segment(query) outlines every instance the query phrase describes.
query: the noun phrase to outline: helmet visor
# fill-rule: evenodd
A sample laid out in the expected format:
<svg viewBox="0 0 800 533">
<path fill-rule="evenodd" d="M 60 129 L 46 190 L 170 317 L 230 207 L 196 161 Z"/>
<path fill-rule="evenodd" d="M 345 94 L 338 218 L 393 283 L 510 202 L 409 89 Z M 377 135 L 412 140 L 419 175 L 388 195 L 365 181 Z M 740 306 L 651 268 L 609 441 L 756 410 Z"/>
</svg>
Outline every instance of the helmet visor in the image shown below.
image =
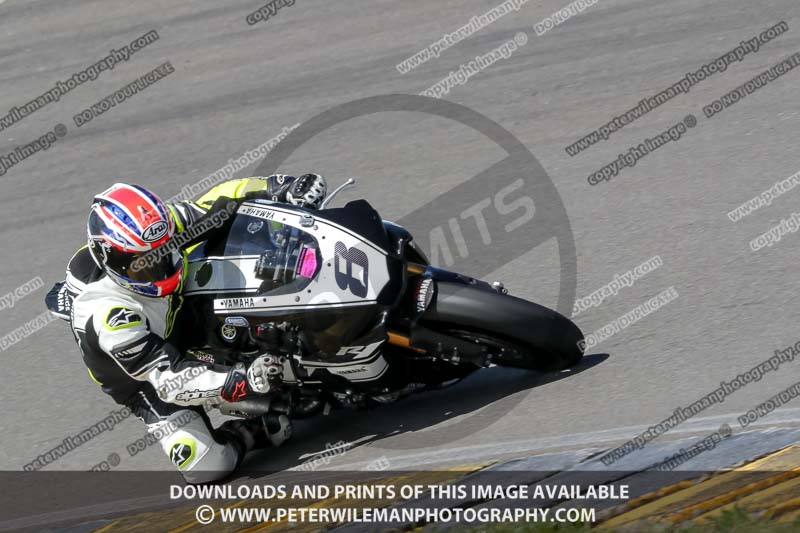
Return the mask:
<svg viewBox="0 0 800 533">
<path fill-rule="evenodd" d="M 113 248 L 106 251 L 106 266 L 119 275 L 134 283 L 152 283 L 167 280 L 180 271 L 182 264 L 182 257 L 178 252 L 163 250 L 157 248 L 147 252 L 138 253 L 124 252 Z"/>
</svg>

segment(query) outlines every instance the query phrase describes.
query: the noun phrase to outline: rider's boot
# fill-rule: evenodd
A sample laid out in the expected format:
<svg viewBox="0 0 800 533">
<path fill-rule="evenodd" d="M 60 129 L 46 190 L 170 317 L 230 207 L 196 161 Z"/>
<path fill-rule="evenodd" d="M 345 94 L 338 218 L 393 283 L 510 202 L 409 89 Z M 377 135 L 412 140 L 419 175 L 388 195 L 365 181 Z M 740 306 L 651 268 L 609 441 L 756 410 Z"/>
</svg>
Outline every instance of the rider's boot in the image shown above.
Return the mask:
<svg viewBox="0 0 800 533">
<path fill-rule="evenodd" d="M 245 446 L 247 451 L 272 447 L 277 447 L 290 438 L 292 433 L 292 424 L 288 417 L 282 414 L 268 413 L 268 414 L 245 420 L 233 420 L 227 421 L 220 426 L 219 431 L 235 434 Z"/>
<path fill-rule="evenodd" d="M 284 414 L 269 413 L 260 417 L 265 431 L 266 438 L 272 447 L 278 447 L 292 436 L 292 425 L 288 416 Z"/>
</svg>

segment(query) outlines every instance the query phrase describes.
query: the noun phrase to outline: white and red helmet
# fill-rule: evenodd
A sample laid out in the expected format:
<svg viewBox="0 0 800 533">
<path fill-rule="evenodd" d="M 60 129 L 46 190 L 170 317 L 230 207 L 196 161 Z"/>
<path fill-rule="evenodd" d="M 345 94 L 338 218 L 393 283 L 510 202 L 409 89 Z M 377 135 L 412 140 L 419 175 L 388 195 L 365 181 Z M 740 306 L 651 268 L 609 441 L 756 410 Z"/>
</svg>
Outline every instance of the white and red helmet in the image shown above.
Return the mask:
<svg viewBox="0 0 800 533">
<path fill-rule="evenodd" d="M 94 260 L 112 280 L 121 286 L 138 294 L 153 297 L 162 297 L 171 294 L 181 283 L 183 260 L 181 253 L 163 246 L 175 233 L 175 225 L 165 204 L 155 195 L 143 187 L 117 183 L 94 198 L 88 221 L 88 239 L 89 249 Z"/>
</svg>

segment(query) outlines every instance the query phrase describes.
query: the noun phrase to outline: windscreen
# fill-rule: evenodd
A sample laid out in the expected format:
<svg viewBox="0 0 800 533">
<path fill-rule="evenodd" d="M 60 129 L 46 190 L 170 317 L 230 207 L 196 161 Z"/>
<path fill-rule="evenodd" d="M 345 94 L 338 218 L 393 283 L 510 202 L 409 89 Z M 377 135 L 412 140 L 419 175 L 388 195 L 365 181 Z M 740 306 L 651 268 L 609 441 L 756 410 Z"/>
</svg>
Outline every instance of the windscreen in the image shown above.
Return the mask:
<svg viewBox="0 0 800 533">
<path fill-rule="evenodd" d="M 224 256 L 260 256 L 255 269 L 256 276 L 263 281 L 261 293 L 284 288 L 299 290 L 306 286 L 316 275 L 321 265 L 318 243 L 312 235 L 300 229 L 278 222 L 238 213 L 233 223 L 224 250 Z"/>
</svg>

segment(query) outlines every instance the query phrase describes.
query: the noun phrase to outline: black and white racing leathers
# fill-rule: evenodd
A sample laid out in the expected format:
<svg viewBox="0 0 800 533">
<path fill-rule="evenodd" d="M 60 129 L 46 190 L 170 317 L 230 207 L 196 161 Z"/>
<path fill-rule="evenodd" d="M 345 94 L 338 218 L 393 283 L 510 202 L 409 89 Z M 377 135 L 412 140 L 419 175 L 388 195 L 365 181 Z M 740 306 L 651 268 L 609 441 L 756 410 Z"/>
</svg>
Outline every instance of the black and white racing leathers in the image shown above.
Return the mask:
<svg viewBox="0 0 800 533">
<path fill-rule="evenodd" d="M 187 481 L 197 483 L 220 479 L 233 471 L 254 443 L 253 435 L 240 424 L 227 423 L 215 430 L 202 407 L 209 404 L 223 405 L 240 400 L 250 392 L 243 370 L 186 358 L 170 341 L 183 304 L 180 288 L 168 297 L 155 298 L 138 295 L 117 285 L 93 263 L 87 248 L 82 248 L 70 261 L 65 282 L 53 288 L 48 296 L 48 305 L 57 315 L 69 320 L 91 378 L 118 403 L 128 406 L 134 414 L 146 423 L 149 431 L 159 435 L 162 448 Z M 211 215 L 216 206 L 254 196 L 281 201 L 294 178 L 287 176 L 271 176 L 267 178 L 249 178 L 222 183 L 196 202 L 179 202 L 168 206 L 178 228 L 187 228 L 205 216 Z M 280 427 L 279 431 L 287 433 L 291 427 Z"/>
</svg>

